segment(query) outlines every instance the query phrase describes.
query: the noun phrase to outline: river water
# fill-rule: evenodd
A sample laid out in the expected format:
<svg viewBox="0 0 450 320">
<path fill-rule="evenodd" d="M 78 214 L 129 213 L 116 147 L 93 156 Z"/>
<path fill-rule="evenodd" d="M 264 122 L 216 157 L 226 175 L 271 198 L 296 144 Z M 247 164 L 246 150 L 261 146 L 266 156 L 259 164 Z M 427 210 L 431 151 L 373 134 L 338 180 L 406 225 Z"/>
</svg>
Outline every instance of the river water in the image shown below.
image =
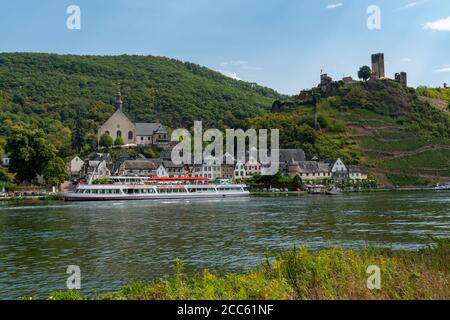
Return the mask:
<svg viewBox="0 0 450 320">
<path fill-rule="evenodd" d="M 354 248 L 372 246 L 406 250 L 416 250 L 430 244 L 429 236 L 440 238 L 450 238 L 450 193 L 417 192 L 413 193 L 389 193 L 351 194 L 336 196 L 312 196 L 277 198 L 256 198 L 229 200 L 132 201 L 124 202 L 12 204 L 0 203 L 0 300 L 35 294 L 43 298 L 48 292 L 64 289 L 69 275 L 65 273 L 69 265 L 78 265 L 81 269 L 82 292 L 87 293 L 115 290 L 133 281 L 150 281 L 156 278 L 173 273 L 175 257 L 180 257 L 184 262 L 188 272 L 195 272 L 206 268 L 219 273 L 230 271 L 241 271 L 256 265 L 262 261 L 265 250 L 291 247 L 295 244 L 306 244 L 312 249 L 336 245 Z"/>
</svg>

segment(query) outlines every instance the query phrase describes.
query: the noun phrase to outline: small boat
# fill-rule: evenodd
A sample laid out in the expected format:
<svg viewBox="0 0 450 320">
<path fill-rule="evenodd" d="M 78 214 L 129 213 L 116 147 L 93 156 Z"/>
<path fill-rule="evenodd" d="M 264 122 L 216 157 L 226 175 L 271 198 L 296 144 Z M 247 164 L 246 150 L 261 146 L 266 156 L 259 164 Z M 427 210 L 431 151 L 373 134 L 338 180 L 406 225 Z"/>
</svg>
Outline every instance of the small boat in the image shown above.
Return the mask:
<svg viewBox="0 0 450 320">
<path fill-rule="evenodd" d="M 450 189 L 450 182 L 447 182 L 447 183 L 443 185 L 439 185 L 439 184 L 433 189 L 436 191 L 449 191 Z"/>
<path fill-rule="evenodd" d="M 332 187 L 332 188 L 327 189 L 325 193 L 328 195 L 338 195 L 342 194 L 342 190 L 341 189 L 336 187 Z"/>
<path fill-rule="evenodd" d="M 218 198 L 241 197 L 249 197 L 249 192 L 245 184 L 210 184 L 207 178 L 199 177 L 152 177 L 148 178 L 138 177 L 126 177 L 115 176 L 99 179 L 101 182 L 91 180 L 88 184 L 79 184 L 74 192 L 61 193 L 61 196 L 67 201 L 101 201 L 124 200 L 174 199 L 201 199 Z"/>
<path fill-rule="evenodd" d="M 311 186 L 308 186 L 308 193 L 310 194 L 317 195 L 324 194 L 326 193 L 326 189 L 325 186 L 319 185 L 315 185 Z"/>
</svg>

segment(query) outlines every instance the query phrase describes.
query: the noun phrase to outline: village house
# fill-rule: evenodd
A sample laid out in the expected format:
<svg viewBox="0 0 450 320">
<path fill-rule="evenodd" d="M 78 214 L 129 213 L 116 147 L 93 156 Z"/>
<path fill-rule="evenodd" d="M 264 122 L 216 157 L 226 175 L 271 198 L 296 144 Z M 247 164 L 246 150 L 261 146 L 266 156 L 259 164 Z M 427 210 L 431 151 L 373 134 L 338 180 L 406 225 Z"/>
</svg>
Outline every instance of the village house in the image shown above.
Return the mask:
<svg viewBox="0 0 450 320">
<path fill-rule="evenodd" d="M 337 179 L 346 179 L 363 180 L 368 178 L 367 172 L 358 166 L 346 166 L 342 160 L 339 158 L 332 161 L 320 161 L 316 160 L 308 161 L 292 161 L 289 165 L 289 176 L 294 177 L 298 176 L 305 180 L 314 180 Z"/>
<path fill-rule="evenodd" d="M 176 164 L 173 162 L 169 160 L 164 160 L 160 158 L 158 159 L 149 159 L 149 161 L 152 161 L 157 167 L 156 172 L 156 176 L 161 177 L 174 177 L 176 178 L 181 177 L 189 175 L 188 174 L 187 166 L 186 166 L 182 164 Z"/>
<path fill-rule="evenodd" d="M 368 178 L 368 174 L 366 170 L 365 169 L 358 166 L 351 165 L 347 167 L 348 169 L 348 177 L 349 179 L 358 180 L 367 180 Z"/>
<path fill-rule="evenodd" d="M 246 163 L 244 167 L 245 169 L 245 174 L 247 177 L 251 177 L 255 175 L 260 175 L 261 173 L 261 165 L 257 160 L 252 157 L 246 162 Z"/>
<path fill-rule="evenodd" d="M 1 165 L 5 167 L 8 167 L 10 163 L 10 158 L 8 154 L 6 154 L 2 157 L 1 161 Z"/>
<path fill-rule="evenodd" d="M 220 161 L 216 158 L 212 157 L 208 157 L 204 159 L 202 164 L 195 164 L 191 166 L 191 171 L 192 169 L 191 175 L 194 177 L 202 177 L 207 178 L 212 181 L 217 180 L 215 179 L 221 178 L 221 166 Z"/>
<path fill-rule="evenodd" d="M 78 156 L 75 156 L 69 163 L 69 172 L 71 176 L 71 177 L 76 178 L 81 176 L 81 173 L 84 165 L 84 161 Z"/>
<path fill-rule="evenodd" d="M 98 129 L 98 142 L 100 142 L 100 138 L 104 135 L 110 135 L 114 141 L 119 137 L 121 137 L 125 145 L 159 146 L 159 147 L 168 148 L 170 144 L 170 139 L 168 133 L 160 123 L 134 123 L 123 113 L 123 105 L 121 93 L 119 92 L 117 96 L 115 105 L 116 109 L 115 113 Z"/>
<path fill-rule="evenodd" d="M 118 167 L 118 174 L 121 176 L 126 176 L 145 177 L 156 176 L 157 167 L 155 163 L 149 160 L 126 160 Z"/>
<path fill-rule="evenodd" d="M 234 179 L 243 179 L 247 177 L 245 168 L 245 164 L 242 162 L 241 161 L 237 161 L 235 165 L 234 172 Z"/>
<path fill-rule="evenodd" d="M 331 176 L 336 179 L 344 179 L 348 178 L 348 170 L 347 168 L 340 158 L 336 159 L 338 160 L 330 161 L 324 161 L 329 165 Z"/>
<path fill-rule="evenodd" d="M 234 164 L 229 164 L 223 163 L 221 166 L 221 178 L 226 179 L 234 179 L 234 171 L 235 167 Z"/>
<path fill-rule="evenodd" d="M 110 176 L 112 171 L 113 163 L 110 153 L 97 153 L 92 157 L 84 162 L 78 178 L 86 178 L 94 174 L 98 176 L 106 177 L 104 176 Z"/>
<path fill-rule="evenodd" d="M 306 159 L 305 152 L 301 149 L 279 149 L 279 171 L 283 174 L 288 174 L 289 170 L 289 164 L 294 163 L 307 160 Z M 264 174 L 264 169 L 263 172 Z"/>
<path fill-rule="evenodd" d="M 300 176 L 304 180 L 320 180 L 332 178 L 332 174 L 328 163 L 315 161 L 300 161 L 298 162 L 292 162 L 289 166 L 289 176 L 293 177 Z"/>
</svg>

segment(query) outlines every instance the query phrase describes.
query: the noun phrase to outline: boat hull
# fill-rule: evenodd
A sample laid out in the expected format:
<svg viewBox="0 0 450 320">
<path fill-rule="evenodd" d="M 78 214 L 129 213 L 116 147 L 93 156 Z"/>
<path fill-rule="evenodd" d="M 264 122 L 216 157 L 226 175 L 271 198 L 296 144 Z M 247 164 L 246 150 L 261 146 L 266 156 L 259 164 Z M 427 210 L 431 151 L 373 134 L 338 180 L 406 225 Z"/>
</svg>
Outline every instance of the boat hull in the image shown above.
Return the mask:
<svg viewBox="0 0 450 320">
<path fill-rule="evenodd" d="M 238 193 L 216 193 L 194 194 L 166 194 L 168 195 L 160 194 L 134 195 L 89 195 L 73 193 L 62 193 L 61 195 L 65 201 L 113 201 L 136 200 L 165 200 L 188 199 L 215 199 L 232 198 L 236 198 L 249 197 L 249 192 L 240 192 Z"/>
</svg>

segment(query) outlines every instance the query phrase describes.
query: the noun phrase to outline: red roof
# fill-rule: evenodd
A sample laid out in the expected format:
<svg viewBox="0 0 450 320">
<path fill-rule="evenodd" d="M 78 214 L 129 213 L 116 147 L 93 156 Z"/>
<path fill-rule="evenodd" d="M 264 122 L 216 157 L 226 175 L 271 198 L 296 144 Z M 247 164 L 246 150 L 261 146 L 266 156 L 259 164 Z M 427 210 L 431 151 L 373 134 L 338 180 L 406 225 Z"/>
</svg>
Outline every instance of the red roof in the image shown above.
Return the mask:
<svg viewBox="0 0 450 320">
<path fill-rule="evenodd" d="M 203 177 L 189 177 L 185 176 L 187 177 L 153 177 L 146 180 L 153 181 L 208 181 L 208 179 Z"/>
</svg>

